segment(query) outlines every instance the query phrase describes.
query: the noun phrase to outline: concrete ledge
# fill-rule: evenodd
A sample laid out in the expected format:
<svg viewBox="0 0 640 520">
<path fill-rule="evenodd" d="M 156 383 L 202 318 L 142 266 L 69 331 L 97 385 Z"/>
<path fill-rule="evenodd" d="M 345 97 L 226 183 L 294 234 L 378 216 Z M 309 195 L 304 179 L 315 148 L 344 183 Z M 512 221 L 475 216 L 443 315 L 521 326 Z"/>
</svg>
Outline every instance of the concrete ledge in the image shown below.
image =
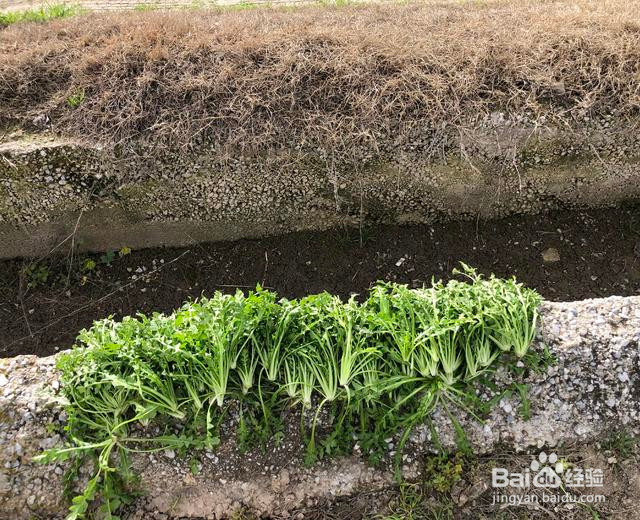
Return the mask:
<svg viewBox="0 0 640 520">
<path fill-rule="evenodd" d="M 520 381 L 530 386 L 530 420 L 523 419 L 519 413 L 521 403 L 517 395 L 502 399 L 485 423 L 481 424 L 461 414 L 462 422 L 476 453 L 497 453 L 506 447 L 520 451 L 528 448 L 559 447 L 575 442 L 593 441 L 623 427 L 634 433 L 640 432 L 640 297 L 610 298 L 568 303 L 543 303 L 541 309 L 543 321 L 533 349 L 541 350 L 545 344 L 558 361 L 542 374 L 529 374 Z M 370 467 L 359 453 L 306 468 L 302 464 L 302 446 L 293 433 L 299 426 L 293 419 L 287 428 L 284 441 L 263 453 L 259 450 L 240 454 L 232 436 L 225 438 L 216 452 L 193 453 L 186 457 L 178 457 L 174 452 L 136 455 L 133 461 L 149 497 L 133 506 L 134 518 L 147 518 L 149 510 L 175 517 L 224 518 L 243 507 L 259 515 L 282 514 L 316 500 L 385 488 L 392 481 L 389 471 Z M 61 518 L 66 508 L 61 498 L 63 466 L 36 466 L 29 460 L 37 453 L 60 442 L 60 431 L 66 419 L 57 399 L 58 387 L 54 358 L 23 357 L 0 360 L 0 476 L 0 512 L 16 520 L 37 517 Z M 417 429 L 408 446 L 404 470 L 409 477 L 419 477 L 421 456 L 433 449 L 428 428 Z M 435 424 L 445 445 L 454 446 L 454 429 L 441 411 L 435 414 Z M 495 375 L 500 384 L 509 384 L 512 376 L 502 370 Z M 191 458 L 197 461 L 198 471 L 195 476 L 191 470 Z M 389 452 L 393 451 L 394 440 L 389 440 Z"/>
<path fill-rule="evenodd" d="M 319 230 L 343 224 L 404 223 L 428 223 L 438 219 L 494 218 L 514 214 L 529 214 L 554 209 L 607 206 L 640 199 L 640 139 L 632 121 L 616 128 L 608 118 L 570 131 L 547 127 L 537 128 L 496 116 L 461 136 L 451 136 L 437 155 L 424 143 L 404 149 L 381 151 L 377 159 L 365 164 L 334 164 L 320 153 L 314 157 L 291 150 L 264 155 L 228 157 L 211 147 L 179 151 L 148 149 L 124 152 L 50 136 L 15 133 L 0 145 L 0 258 L 44 255 L 72 234 L 81 250 L 117 249 L 121 247 L 181 246 L 197 241 L 233 240 L 301 230 Z"/>
</svg>

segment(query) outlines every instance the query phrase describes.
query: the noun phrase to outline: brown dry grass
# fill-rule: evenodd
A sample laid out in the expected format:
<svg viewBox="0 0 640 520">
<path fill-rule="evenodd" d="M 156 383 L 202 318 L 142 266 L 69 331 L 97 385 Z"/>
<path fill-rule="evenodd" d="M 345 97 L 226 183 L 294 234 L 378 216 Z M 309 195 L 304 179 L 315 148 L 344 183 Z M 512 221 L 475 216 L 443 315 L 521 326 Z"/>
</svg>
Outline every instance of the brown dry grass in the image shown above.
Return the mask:
<svg viewBox="0 0 640 520">
<path fill-rule="evenodd" d="M 172 145 L 212 142 L 251 149 L 316 148 L 359 157 L 377 155 L 379 148 L 409 143 L 412 128 L 423 136 L 458 128 L 497 109 L 516 114 L 544 115 L 569 122 L 584 115 L 614 110 L 619 117 L 635 114 L 640 106 L 640 2 L 627 0 L 512 1 L 420 3 L 333 8 L 263 9 L 229 12 L 160 12 L 97 14 L 43 24 L 16 25 L 0 31 L 0 126 L 28 125 L 36 115 L 47 113 L 55 130 L 68 135 L 111 143 L 130 143 L 140 140 Z M 84 101 L 76 109 L 69 106 L 68 97 L 84 91 Z"/>
</svg>

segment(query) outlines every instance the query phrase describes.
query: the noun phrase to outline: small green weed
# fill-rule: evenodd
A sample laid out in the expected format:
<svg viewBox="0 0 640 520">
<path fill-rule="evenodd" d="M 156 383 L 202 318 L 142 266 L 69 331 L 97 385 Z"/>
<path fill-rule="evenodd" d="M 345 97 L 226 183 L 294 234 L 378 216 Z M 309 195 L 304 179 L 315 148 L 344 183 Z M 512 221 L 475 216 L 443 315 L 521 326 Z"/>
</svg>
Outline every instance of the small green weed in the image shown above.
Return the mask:
<svg viewBox="0 0 640 520">
<path fill-rule="evenodd" d="M 140 12 L 144 12 L 157 10 L 161 8 L 158 4 L 144 3 L 139 3 L 134 6 L 134 10 Z"/>
<path fill-rule="evenodd" d="M 100 261 L 107 266 L 111 266 L 111 264 L 115 258 L 115 253 L 113 250 L 109 250 L 104 253 L 104 254 L 100 256 Z"/>
<path fill-rule="evenodd" d="M 90 272 L 95 270 L 97 266 L 97 265 L 96 261 L 90 258 L 83 260 L 82 267 L 82 271 Z"/>
<path fill-rule="evenodd" d="M 85 91 L 81 88 L 77 88 L 73 93 L 68 96 L 67 101 L 68 106 L 72 108 L 76 108 L 80 106 L 85 100 Z"/>
<path fill-rule="evenodd" d="M 72 280 L 82 285 L 86 284 L 89 280 L 100 276 L 100 266 L 110 267 L 116 259 L 121 259 L 131 253 L 131 249 L 125 246 L 117 251 L 108 251 L 104 254 L 99 256 L 87 256 L 79 254 L 75 251 L 67 257 L 53 255 L 44 259 L 25 264 L 21 270 L 21 275 L 27 288 L 33 288 L 44 286 L 54 287 L 61 285 L 68 286 Z"/>
<path fill-rule="evenodd" d="M 40 262 L 34 262 L 24 267 L 22 271 L 24 277 L 29 288 L 35 288 L 46 284 L 49 279 L 51 274 L 49 266 Z"/>
<path fill-rule="evenodd" d="M 339 7 L 344 7 L 352 5 L 354 3 L 353 0 L 318 0 L 317 4 L 321 6 L 328 7 L 332 6 Z"/>
<path fill-rule="evenodd" d="M 549 350 L 547 345 L 544 345 L 542 352 L 531 350 L 528 351 L 522 360 L 525 369 L 529 369 L 538 374 L 542 374 L 546 372 L 548 368 L 557 362 Z M 525 372 L 514 365 L 511 368 L 517 373 Z"/>
<path fill-rule="evenodd" d="M 116 256 L 121 258 L 130 254 L 132 250 L 128 247 L 124 246 L 117 252 L 113 250 L 108 250 L 100 256 L 100 262 L 107 266 L 111 266 L 112 262 L 116 259 Z"/>
<path fill-rule="evenodd" d="M 385 515 L 376 517 L 379 520 L 449 520 L 453 518 L 453 508 L 450 501 L 442 500 L 435 504 L 427 501 L 423 489 L 417 484 L 408 484 L 406 483 L 399 486 L 397 493 L 389 504 L 389 513 Z"/>
<path fill-rule="evenodd" d="M 622 429 L 614 432 L 607 438 L 600 442 L 601 446 L 604 450 L 612 452 L 618 458 L 622 460 L 629 459 L 634 453 L 638 442 L 638 438 L 634 436 L 626 429 Z"/>
<path fill-rule="evenodd" d="M 428 456 L 425 462 L 424 475 L 424 483 L 426 488 L 434 490 L 440 493 L 447 493 L 451 491 L 456 482 L 461 479 L 464 466 L 464 457 L 463 453 L 459 452 L 452 455 L 444 454 Z"/>
<path fill-rule="evenodd" d="M 422 491 L 417 484 L 403 484 L 399 486 L 398 495 L 394 499 L 390 505 L 390 514 L 385 516 L 380 520 L 416 520 L 424 517 L 425 510 L 424 507 L 424 497 Z"/>
</svg>

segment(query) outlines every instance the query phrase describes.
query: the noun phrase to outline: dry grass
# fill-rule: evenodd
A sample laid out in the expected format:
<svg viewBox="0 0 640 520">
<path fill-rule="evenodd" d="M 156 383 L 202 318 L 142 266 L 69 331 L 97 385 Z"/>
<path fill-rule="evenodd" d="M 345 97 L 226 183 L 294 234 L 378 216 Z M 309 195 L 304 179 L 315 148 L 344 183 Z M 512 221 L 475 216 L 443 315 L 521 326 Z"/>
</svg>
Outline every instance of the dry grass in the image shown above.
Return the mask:
<svg viewBox="0 0 640 520">
<path fill-rule="evenodd" d="M 263 9 L 229 12 L 160 12 L 97 14 L 41 24 L 20 24 L 0 31 L 0 126 L 29 125 L 35 116 L 48 113 L 53 129 L 68 135 L 111 143 L 129 143 L 141 140 L 173 145 L 211 142 L 251 150 L 287 148 L 314 149 L 360 158 L 379 154 L 381 149 L 406 144 L 417 135 L 428 136 L 465 126 L 497 109 L 516 114 L 527 113 L 572 121 L 585 115 L 615 110 L 619 118 L 636 113 L 640 105 L 640 3 L 627 0 L 581 0 L 520 2 L 515 0 L 474 3 L 420 3 L 332 8 Z"/>
</svg>

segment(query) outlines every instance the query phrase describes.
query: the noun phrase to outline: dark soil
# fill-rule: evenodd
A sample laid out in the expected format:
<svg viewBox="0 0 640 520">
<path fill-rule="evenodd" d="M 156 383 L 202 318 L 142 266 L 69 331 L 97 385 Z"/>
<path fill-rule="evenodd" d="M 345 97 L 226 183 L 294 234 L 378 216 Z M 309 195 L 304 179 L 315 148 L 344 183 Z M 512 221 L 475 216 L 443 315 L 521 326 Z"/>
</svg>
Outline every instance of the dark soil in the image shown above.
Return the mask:
<svg viewBox="0 0 640 520">
<path fill-rule="evenodd" d="M 276 290 L 283 296 L 296 297 L 325 290 L 345 296 L 351 293 L 362 293 L 376 280 L 392 280 L 418 286 L 430 282 L 431 278 L 446 278 L 460 261 L 501 276 L 515 276 L 550 300 L 572 300 L 613 295 L 631 295 L 640 293 L 640 206 L 579 212 L 558 212 L 539 216 L 402 227 L 386 226 L 363 230 L 335 230 L 319 233 L 296 233 L 283 236 L 226 243 L 199 244 L 185 249 L 147 249 L 109 259 L 96 255 L 80 255 L 46 258 L 37 263 L 27 260 L 0 261 L 0 353 L 3 357 L 24 354 L 47 355 L 71 346 L 78 331 L 97 319 L 112 315 L 117 318 L 139 312 L 170 311 L 187 299 L 218 290 L 251 289 L 258 283 Z M 561 259 L 556 262 L 544 262 L 542 253 L 555 247 Z M 90 258 L 97 265 L 89 270 L 82 264 Z"/>
</svg>

